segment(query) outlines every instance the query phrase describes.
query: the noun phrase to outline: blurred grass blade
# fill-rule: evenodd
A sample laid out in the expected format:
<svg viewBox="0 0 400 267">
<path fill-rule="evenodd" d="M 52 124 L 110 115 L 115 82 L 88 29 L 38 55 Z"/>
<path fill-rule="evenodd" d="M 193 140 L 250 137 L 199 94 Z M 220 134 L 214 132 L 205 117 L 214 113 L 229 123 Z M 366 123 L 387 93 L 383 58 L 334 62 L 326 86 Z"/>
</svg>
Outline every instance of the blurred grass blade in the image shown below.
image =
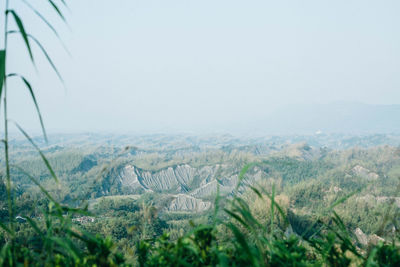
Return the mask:
<svg viewBox="0 0 400 267">
<path fill-rule="evenodd" d="M 7 254 L 10 254 L 10 247 L 11 247 L 9 242 L 8 242 L 1 248 L 0 255 L 0 266 L 7 266 L 6 262 L 7 258 Z M 9 259 L 8 266 L 13 266 L 11 259 Z"/>
<path fill-rule="evenodd" d="M 236 220 L 244 226 L 244 227 L 248 229 L 250 228 L 248 224 L 238 215 L 227 209 L 224 209 L 224 210 L 228 215 Z"/>
<path fill-rule="evenodd" d="M 6 51 L 4 50 L 0 50 L 0 98 L 2 95 L 2 90 L 5 78 L 6 78 L 5 74 L 6 56 Z"/>
<path fill-rule="evenodd" d="M 20 167 L 15 165 L 11 165 L 16 168 L 25 175 L 36 185 L 40 188 L 40 189 L 46 196 L 49 200 L 57 204 L 57 203 L 50 194 L 35 178 L 25 171 Z"/>
<path fill-rule="evenodd" d="M 41 50 L 45 56 L 50 65 L 57 75 L 60 81 L 64 84 L 64 81 L 61 75 L 53 62 L 51 58 L 44 47 L 42 45 L 35 37 L 30 34 L 28 34 L 28 37 L 32 39 L 38 46 Z"/>
<path fill-rule="evenodd" d="M 47 142 L 48 141 L 47 136 L 44 125 L 41 113 L 32 87 L 28 80 L 23 76 L 15 73 L 13 73 L 6 76 L 9 77 L 18 77 L 22 80 L 29 91 L 31 95 L 31 97 L 33 101 L 39 118 L 41 126 L 45 141 Z"/>
<path fill-rule="evenodd" d="M 60 81 L 64 84 L 64 81 L 61 75 L 53 62 L 51 58 L 44 47 L 42 45 L 35 37 L 30 34 L 26 35 L 35 42 L 38 46 L 42 52 L 45 56 L 50 65 L 57 75 Z M 9 31 L 6 33 L 10 34 L 21 33 L 18 31 Z"/>
<path fill-rule="evenodd" d="M 67 212 L 71 212 L 71 213 L 83 215 L 87 216 L 91 216 L 94 215 L 90 212 L 81 208 L 71 208 L 67 206 L 61 206 L 62 211 Z"/>
<path fill-rule="evenodd" d="M 272 193 L 270 201 L 271 203 L 270 208 L 271 212 L 270 229 L 272 235 L 274 231 L 274 226 L 275 210 L 275 184 L 273 184 L 272 187 Z"/>
<path fill-rule="evenodd" d="M 213 221 L 213 226 L 215 226 L 217 222 L 217 217 L 219 209 L 220 193 L 220 185 L 217 181 L 217 192 L 214 204 L 214 208 Z"/>
<path fill-rule="evenodd" d="M 68 234 L 82 241 L 87 244 L 94 244 L 99 243 L 99 241 L 95 236 L 90 233 L 79 228 L 73 227 L 75 228 L 69 228 L 65 229 Z"/>
<path fill-rule="evenodd" d="M 261 228 L 263 226 L 258 221 L 252 214 L 250 208 L 246 202 L 242 199 L 241 198 L 237 198 L 237 200 L 236 200 L 239 205 L 240 206 L 236 206 L 238 211 L 239 211 L 244 219 L 253 226 L 256 226 Z M 255 230 L 254 228 L 253 230 Z"/>
<path fill-rule="evenodd" d="M 251 167 L 255 166 L 255 163 L 248 163 L 250 164 L 246 164 L 242 169 L 239 174 L 239 181 L 243 180 L 244 176 Z"/>
<path fill-rule="evenodd" d="M 239 188 L 243 180 L 245 175 L 251 167 L 255 166 L 257 164 L 253 163 L 249 163 L 245 165 L 241 170 L 238 176 L 238 181 L 236 187 L 234 191 L 235 192 L 234 195 L 237 195 Z"/>
<path fill-rule="evenodd" d="M 348 232 L 344 223 L 338 214 L 333 210 L 332 211 L 332 212 L 334 216 L 335 222 L 343 232 L 347 234 Z"/>
<path fill-rule="evenodd" d="M 5 225 L 1 222 L 0 223 L 0 228 L 2 229 L 11 235 L 13 235 L 12 231 Z"/>
<path fill-rule="evenodd" d="M 263 198 L 259 190 L 256 188 L 252 186 L 250 186 L 250 188 L 258 197 L 262 199 Z"/>
<path fill-rule="evenodd" d="M 28 35 L 25 30 L 22 20 L 20 18 L 14 10 L 7 10 L 6 13 L 7 14 L 11 13 L 13 16 L 16 23 L 27 48 L 32 62 L 34 62 L 33 54 L 31 48 L 28 37 Z"/>
<path fill-rule="evenodd" d="M 60 42 L 66 52 L 71 56 L 70 52 L 69 51 L 62 40 L 57 31 L 47 19 L 35 8 L 28 2 L 26 0 L 22 0 L 22 2 L 28 6 L 43 22 L 47 25 L 57 38 Z"/>
<path fill-rule="evenodd" d="M 246 254 L 252 263 L 252 266 L 258 266 L 257 262 L 254 257 L 253 253 L 252 253 L 248 243 L 247 242 L 245 237 L 241 232 L 234 224 L 230 223 L 226 226 L 229 228 L 230 228 L 240 246 L 243 248 L 243 253 Z"/>
<path fill-rule="evenodd" d="M 34 142 L 28 134 L 24 131 L 20 125 L 15 122 L 14 123 L 16 126 L 38 152 L 40 155 L 46 166 L 54 180 L 58 182 L 58 179 L 56 175 L 49 162 L 43 153 L 40 149 Z"/>
<path fill-rule="evenodd" d="M 66 20 L 64 16 L 57 5 L 58 4 L 53 3 L 55 2 L 51 0 L 48 0 L 48 1 L 53 8 L 58 14 L 65 23 L 66 21 Z"/>
<path fill-rule="evenodd" d="M 25 216 L 24 218 L 25 218 L 35 231 L 38 234 L 43 237 L 43 235 L 42 231 L 41 231 L 36 223 L 37 222 L 35 222 L 30 218 Z"/>
<path fill-rule="evenodd" d="M 274 201 L 274 206 L 278 211 L 279 213 L 282 217 L 285 222 L 289 224 L 290 223 L 284 211 L 281 206 L 277 203 L 276 202 L 273 197 L 264 190 L 263 189 L 264 194 L 269 198 L 271 202 Z"/>
<path fill-rule="evenodd" d="M 374 259 L 378 251 L 378 249 L 379 248 L 375 247 L 369 252 L 368 257 L 366 261 L 364 266 L 367 267 L 378 266 L 374 263 Z"/>
<path fill-rule="evenodd" d="M 344 202 L 354 195 L 360 191 L 361 190 L 357 190 L 339 199 L 332 204 L 329 208 L 329 210 L 331 210 L 338 205 Z"/>
<path fill-rule="evenodd" d="M 59 39 L 60 37 L 58 33 L 55 28 L 51 25 L 43 15 L 28 2 L 26 0 L 22 0 L 23 3 L 27 6 L 43 21 L 51 30 Z"/>
<path fill-rule="evenodd" d="M 66 0 L 60 0 L 66 8 L 67 7 L 68 7 L 65 1 Z"/>
<path fill-rule="evenodd" d="M 78 248 L 68 239 L 64 239 L 57 237 L 51 237 L 50 239 L 55 243 L 66 250 L 76 261 L 83 257 L 82 256 Z"/>
</svg>

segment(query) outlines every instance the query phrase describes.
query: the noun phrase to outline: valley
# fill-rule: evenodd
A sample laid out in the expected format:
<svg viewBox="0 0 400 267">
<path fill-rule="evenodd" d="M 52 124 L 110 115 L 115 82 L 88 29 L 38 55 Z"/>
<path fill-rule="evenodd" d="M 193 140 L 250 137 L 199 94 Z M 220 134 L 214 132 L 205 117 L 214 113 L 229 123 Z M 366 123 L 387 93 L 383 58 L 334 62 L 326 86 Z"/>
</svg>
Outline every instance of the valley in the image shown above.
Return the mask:
<svg viewBox="0 0 400 267">
<path fill-rule="evenodd" d="M 304 238 L 318 230 L 318 222 L 329 223 L 327 213 L 334 204 L 335 211 L 349 230 L 360 249 L 366 248 L 372 241 L 389 239 L 398 228 L 398 216 L 390 220 L 384 219 L 387 213 L 394 214 L 400 211 L 400 148 L 400 136 L 394 135 L 349 136 L 329 135 L 264 137 L 258 138 L 224 136 L 146 136 L 136 137 L 120 136 L 116 137 L 89 135 L 50 137 L 50 143 L 40 143 L 40 147 L 53 168 L 60 182 L 55 182 L 48 169 L 35 150 L 24 141 L 13 140 L 13 156 L 12 171 L 17 202 L 16 213 L 20 218 L 29 218 L 40 221 L 42 210 L 49 204 L 41 189 L 34 183 L 32 177 L 57 201 L 63 204 L 86 210 L 88 214 L 74 215 L 71 222 L 90 232 L 110 237 L 126 255 L 131 255 L 128 249 L 144 238 L 161 238 L 166 232 L 173 241 L 190 232 L 194 225 L 210 224 L 217 219 L 223 221 L 230 220 L 225 212 L 237 197 L 242 198 L 255 217 L 262 222 L 268 218 L 270 202 L 266 196 L 275 195 L 276 201 L 287 218 L 286 223 L 280 219 L 275 223 L 281 230 Z M 3 185 L 0 217 L 2 221 L 8 221 L 6 194 Z M 19 225 L 19 237 L 23 239 L 31 237 L 23 220 Z M 218 227 L 217 235 L 225 236 L 224 230 Z M 258 193 L 266 199 L 259 200 Z"/>
</svg>

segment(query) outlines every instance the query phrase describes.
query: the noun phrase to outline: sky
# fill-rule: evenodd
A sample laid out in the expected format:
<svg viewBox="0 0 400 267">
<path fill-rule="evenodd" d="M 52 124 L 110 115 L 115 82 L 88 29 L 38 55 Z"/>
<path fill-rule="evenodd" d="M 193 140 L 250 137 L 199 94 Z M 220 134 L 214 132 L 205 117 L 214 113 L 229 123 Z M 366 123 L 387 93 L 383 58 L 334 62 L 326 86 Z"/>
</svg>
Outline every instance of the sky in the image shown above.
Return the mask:
<svg viewBox="0 0 400 267">
<path fill-rule="evenodd" d="M 276 110 L 295 104 L 316 104 L 345 101 L 373 104 L 398 104 L 400 99 L 400 68 L 399 1 L 339 0 L 332 1 L 316 0 L 273 0 L 157 0 L 117 0 L 113 1 L 95 0 L 71 0 L 65 13 L 68 23 L 66 27 L 51 11 L 46 1 L 31 1 L 56 27 L 71 55 L 65 52 L 57 39 L 38 18 L 18 0 L 12 6 L 24 20 L 26 30 L 37 36 L 48 50 L 65 81 L 64 89 L 38 49 L 34 48 L 37 68 L 32 67 L 20 37 L 13 36 L 10 41 L 10 52 L 7 67 L 9 71 L 22 73 L 32 81 L 48 132 L 133 132 L 137 133 L 188 132 L 220 132 L 229 131 L 251 120 L 260 121 Z M 17 80 L 9 81 L 10 117 L 30 131 L 40 131 L 34 107 L 25 88 Z"/>
</svg>

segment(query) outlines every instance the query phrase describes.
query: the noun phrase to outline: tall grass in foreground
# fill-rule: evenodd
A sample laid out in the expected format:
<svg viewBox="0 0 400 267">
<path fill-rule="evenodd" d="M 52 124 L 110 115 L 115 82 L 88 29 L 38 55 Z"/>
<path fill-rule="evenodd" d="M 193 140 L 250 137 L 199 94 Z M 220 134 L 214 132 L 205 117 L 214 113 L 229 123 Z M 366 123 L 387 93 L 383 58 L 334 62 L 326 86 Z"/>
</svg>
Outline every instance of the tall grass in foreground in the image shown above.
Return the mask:
<svg viewBox="0 0 400 267">
<path fill-rule="evenodd" d="M 0 251 L 0 266 L 17 266 L 22 265 L 53 266 L 98 265 L 103 266 L 120 264 L 123 256 L 113 253 L 113 245 L 109 238 L 104 239 L 83 231 L 72 225 L 71 217 L 77 214 L 87 214 L 86 209 L 77 209 L 64 206 L 59 203 L 39 184 L 37 180 L 18 166 L 10 166 L 9 128 L 10 120 L 8 116 L 7 96 L 9 79 L 19 79 L 28 91 L 38 114 L 44 138 L 47 142 L 47 137 L 41 113 L 35 95 L 33 87 L 27 78 L 23 74 L 8 71 L 7 66 L 9 47 L 9 37 L 20 36 L 26 48 L 31 63 L 35 66 L 35 58 L 33 53 L 32 44 L 37 46 L 59 78 L 62 83 L 62 78 L 53 61 L 40 41 L 26 29 L 23 18 L 19 17 L 19 12 L 13 8 L 13 3 L 17 1 L 24 4 L 28 9 L 54 33 L 55 37 L 61 40 L 56 28 L 27 0 L 6 0 L 1 2 L 4 7 L 4 19 L 2 25 L 4 25 L 3 46 L 0 50 L 0 99 L 3 105 L 4 138 L 1 140 L 4 146 L 5 174 L 2 179 L 6 186 L 9 218 L 8 223 L 0 221 L 0 229 L 5 235 Z M 41 189 L 49 203 L 46 209 L 42 212 L 42 217 L 33 219 L 28 217 L 25 218 L 33 230 L 32 239 L 20 239 L 16 230 L 17 226 L 15 215 L 15 198 L 12 178 L 10 170 L 11 167 L 15 167 L 25 174 L 34 183 Z M 58 182 L 57 176 L 45 156 L 21 126 L 14 122 L 18 130 L 25 136 L 38 152 L 54 180 Z M 45 0 L 50 8 L 62 21 L 67 22 L 63 12 L 67 5 L 65 0 Z"/>
<path fill-rule="evenodd" d="M 309 228 L 314 230 L 310 235 L 299 236 L 293 232 L 285 210 L 277 203 L 274 186 L 269 194 L 264 188 L 248 186 L 258 199 L 263 200 L 270 211 L 264 217 L 258 218 L 244 198 L 238 194 L 234 195 L 221 217 L 217 217 L 218 207 L 218 195 L 215 205 L 214 223 L 209 225 L 200 225 L 176 241 L 170 241 L 168 233 L 155 240 L 142 241 L 138 245 L 138 259 L 140 266 L 400 266 L 400 250 L 398 236 L 390 242 L 380 242 L 376 244 L 371 244 L 366 248 L 357 247 L 357 239 L 346 227 L 333 208 L 347 200 L 351 195 L 339 199 L 327 208 L 328 218 L 325 222 L 319 220 Z M 247 165 L 240 174 L 239 187 L 244 174 L 251 165 Z M 391 217 L 392 221 L 399 219 Z"/>
<path fill-rule="evenodd" d="M 265 187 L 249 186 L 256 199 L 265 203 L 265 216 L 258 216 L 240 192 L 235 194 L 225 206 L 225 210 L 220 210 L 219 195 L 216 197 L 213 221 L 208 224 L 193 226 L 192 230 L 176 240 L 170 240 L 168 232 L 160 237 L 140 241 L 136 247 L 136 259 L 128 263 L 122 254 L 115 251 L 115 247 L 110 238 L 104 238 L 87 233 L 72 223 L 71 217 L 75 215 L 85 215 L 90 214 L 83 209 L 75 209 L 62 206 L 32 177 L 27 172 L 26 175 L 38 186 L 49 201 L 49 205 L 43 212 L 43 217 L 34 219 L 26 218 L 33 231 L 32 237 L 26 241 L 16 238 L 13 244 L 8 243 L 1 248 L 0 265 L 5 266 L 27 265 L 48 266 L 213 266 L 400 266 L 400 249 L 395 240 L 385 243 L 372 244 L 366 248 L 357 247 L 355 238 L 346 228 L 334 208 L 344 202 L 349 196 L 339 199 L 327 209 L 330 213 L 329 221 L 316 222 L 313 233 L 307 237 L 297 235 L 292 232 L 286 210 L 280 205 L 273 186 L 270 192 L 265 191 Z M 242 179 L 247 168 L 241 172 Z M 241 178 L 237 187 L 241 187 Z"/>
</svg>

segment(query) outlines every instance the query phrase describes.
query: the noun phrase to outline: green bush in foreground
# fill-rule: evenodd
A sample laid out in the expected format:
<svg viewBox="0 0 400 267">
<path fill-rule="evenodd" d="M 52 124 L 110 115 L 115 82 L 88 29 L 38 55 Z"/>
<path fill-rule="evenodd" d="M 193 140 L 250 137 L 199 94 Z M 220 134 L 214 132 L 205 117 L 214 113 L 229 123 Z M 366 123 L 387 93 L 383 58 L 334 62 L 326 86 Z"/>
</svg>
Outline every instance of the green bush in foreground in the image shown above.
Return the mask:
<svg viewBox="0 0 400 267">
<path fill-rule="evenodd" d="M 338 200 L 329 208 L 324 220 L 314 222 L 308 227 L 313 230 L 302 237 L 294 234 L 285 209 L 278 204 L 273 186 L 270 194 L 262 188 L 249 187 L 253 195 L 252 208 L 245 199 L 249 195 L 236 193 L 226 204 L 223 211 L 219 211 L 219 196 L 217 195 L 213 219 L 211 223 L 194 226 L 190 232 L 173 241 L 167 232 L 158 237 L 139 241 L 134 249 L 136 254 L 129 260 L 117 247 L 109 237 L 104 238 L 86 231 L 73 222 L 73 217 L 90 215 L 87 209 L 71 208 L 60 204 L 30 175 L 26 174 L 33 182 L 37 184 L 49 203 L 41 216 L 33 218 L 25 217 L 26 222 L 17 224 L 15 219 L 10 220 L 21 228 L 13 231 L 6 225 L 0 224 L 0 266 L 204 266 L 400 266 L 400 249 L 398 240 L 361 247 L 357 247 L 357 239 L 349 232 L 333 208 L 346 201 L 348 197 L 344 197 Z M 238 188 L 249 166 L 248 164 L 240 174 Z M 389 223 L 396 222 L 396 217 L 384 220 Z M 142 224 L 152 223 L 143 219 Z M 257 201 L 258 209 L 253 207 Z M 265 203 L 264 207 L 260 202 Z M 264 212 L 264 216 L 259 215 Z"/>
<path fill-rule="evenodd" d="M 31 231 L 26 232 L 22 231 L 13 232 L 5 225 L 1 223 L 0 238 L 0 266 L 400 266 L 400 250 L 398 240 L 359 248 L 356 244 L 356 238 L 349 233 L 332 206 L 326 223 L 319 221 L 315 223 L 313 234 L 302 237 L 290 232 L 291 227 L 284 210 L 275 200 L 274 188 L 271 195 L 257 188 L 251 188 L 257 198 L 264 200 L 266 195 L 265 207 L 270 211 L 261 221 L 254 213 L 246 201 L 239 195 L 234 196 L 229 202 L 223 212 L 219 212 L 218 195 L 215 205 L 215 211 L 213 223 L 194 226 L 190 232 L 173 241 L 167 232 L 158 237 L 137 242 L 135 259 L 128 261 L 109 237 L 105 238 L 87 232 L 71 221 L 74 216 L 90 215 L 85 209 L 76 209 L 63 206 L 55 201 L 47 191 L 38 185 L 49 201 L 47 209 L 43 211 L 43 216 L 32 219 L 27 217 L 23 226 Z M 344 202 L 346 198 L 338 200 L 334 205 Z"/>
<path fill-rule="evenodd" d="M 138 262 L 140 266 L 400 266 L 400 247 L 393 242 L 387 243 L 379 243 L 375 246 L 363 249 L 358 248 L 355 244 L 354 239 L 347 231 L 340 219 L 334 211 L 329 225 L 323 223 L 320 227 L 320 232 L 309 238 L 303 238 L 293 234 L 289 234 L 275 224 L 276 216 L 270 216 L 270 221 L 263 225 L 254 217 L 246 203 L 239 197 L 235 197 L 232 201 L 232 208 L 226 211 L 230 218 L 227 222 L 219 222 L 227 232 L 223 232 L 222 236 L 229 235 L 233 237 L 222 242 L 216 226 L 210 225 L 200 225 L 191 232 L 175 241 L 170 241 L 167 234 L 153 241 L 143 241 L 138 244 Z M 271 195 L 271 210 L 278 210 L 279 215 L 285 217 L 282 210 Z"/>
</svg>

